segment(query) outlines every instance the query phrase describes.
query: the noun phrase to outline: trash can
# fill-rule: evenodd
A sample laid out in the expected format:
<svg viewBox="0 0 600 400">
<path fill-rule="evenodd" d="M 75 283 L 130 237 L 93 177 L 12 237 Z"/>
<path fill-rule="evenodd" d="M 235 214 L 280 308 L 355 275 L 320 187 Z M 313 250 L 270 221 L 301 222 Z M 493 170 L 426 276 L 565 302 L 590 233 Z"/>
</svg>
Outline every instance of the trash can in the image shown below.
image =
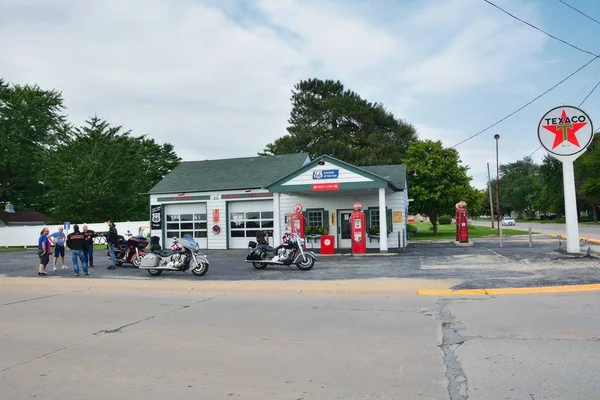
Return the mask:
<svg viewBox="0 0 600 400">
<path fill-rule="evenodd" d="M 334 236 L 327 235 L 323 235 L 320 239 L 320 253 L 323 254 L 334 254 L 335 251 L 334 246 Z"/>
</svg>

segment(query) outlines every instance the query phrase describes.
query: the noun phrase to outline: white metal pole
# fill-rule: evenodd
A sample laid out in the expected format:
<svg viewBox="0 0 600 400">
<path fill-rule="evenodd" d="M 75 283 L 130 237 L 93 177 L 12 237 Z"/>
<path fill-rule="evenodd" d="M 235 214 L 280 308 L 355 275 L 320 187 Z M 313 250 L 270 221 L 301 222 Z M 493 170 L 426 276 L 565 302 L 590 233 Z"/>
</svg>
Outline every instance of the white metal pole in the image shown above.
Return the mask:
<svg viewBox="0 0 600 400">
<path fill-rule="evenodd" d="M 578 223 L 574 173 L 573 159 L 563 159 L 563 179 L 564 191 L 565 213 L 566 223 L 567 245 L 567 252 L 580 254 L 580 247 Z"/>
<path fill-rule="evenodd" d="M 281 193 L 277 192 L 273 194 L 273 215 L 274 219 L 273 232 L 273 246 L 275 247 L 280 244 L 281 236 L 281 227 L 283 223 L 282 218 L 280 204 L 280 194 Z"/>
</svg>

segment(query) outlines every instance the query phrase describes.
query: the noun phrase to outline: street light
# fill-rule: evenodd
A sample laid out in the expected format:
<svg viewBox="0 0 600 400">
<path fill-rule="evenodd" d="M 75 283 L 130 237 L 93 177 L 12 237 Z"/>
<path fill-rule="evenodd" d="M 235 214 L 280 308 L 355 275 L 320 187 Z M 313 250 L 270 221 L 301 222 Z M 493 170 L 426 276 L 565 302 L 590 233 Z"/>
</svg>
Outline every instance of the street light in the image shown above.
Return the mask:
<svg viewBox="0 0 600 400">
<path fill-rule="evenodd" d="M 498 230 L 498 236 L 500 233 L 500 212 L 499 193 L 500 189 L 499 184 L 499 170 L 498 143 L 500 136 L 500 135 L 495 133 L 494 138 L 496 142 L 496 167 L 497 171 L 496 190 L 496 205 Z"/>
</svg>

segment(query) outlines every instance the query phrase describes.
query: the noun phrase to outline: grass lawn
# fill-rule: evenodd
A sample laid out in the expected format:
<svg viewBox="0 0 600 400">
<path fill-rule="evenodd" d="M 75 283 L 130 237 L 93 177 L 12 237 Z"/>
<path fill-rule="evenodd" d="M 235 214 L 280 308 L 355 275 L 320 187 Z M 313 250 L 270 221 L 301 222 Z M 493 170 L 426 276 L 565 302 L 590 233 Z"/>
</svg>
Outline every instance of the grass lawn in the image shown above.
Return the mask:
<svg viewBox="0 0 600 400">
<path fill-rule="evenodd" d="M 456 224 L 444 225 L 438 225 L 438 235 L 434 237 L 433 232 L 430 228 L 432 224 L 428 222 L 416 223 L 418 234 L 410 237 L 410 240 L 418 241 L 419 240 L 455 240 L 456 234 Z M 492 237 L 497 236 L 497 229 L 492 229 L 491 227 L 479 226 L 472 226 L 469 227 L 469 238 L 475 238 Z M 513 229 L 503 229 L 503 236 L 527 235 L 528 231 Z"/>
<path fill-rule="evenodd" d="M 0 251 L 20 251 L 37 249 L 37 246 L 29 246 L 25 248 L 26 247 L 20 246 L 7 246 L 9 247 L 3 246 L 5 247 L 0 247 Z M 95 244 L 94 247 L 95 250 L 102 249 L 107 249 L 107 248 L 106 244 Z"/>
</svg>

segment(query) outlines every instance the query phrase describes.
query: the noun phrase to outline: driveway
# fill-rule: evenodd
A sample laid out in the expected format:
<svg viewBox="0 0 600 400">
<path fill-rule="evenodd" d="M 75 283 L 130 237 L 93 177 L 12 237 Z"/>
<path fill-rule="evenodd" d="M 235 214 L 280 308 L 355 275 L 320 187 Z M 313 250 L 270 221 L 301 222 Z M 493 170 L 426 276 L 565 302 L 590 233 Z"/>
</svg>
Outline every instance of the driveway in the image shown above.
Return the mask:
<svg viewBox="0 0 600 400">
<path fill-rule="evenodd" d="M 548 235 L 553 234 L 566 235 L 566 224 L 546 223 L 532 222 L 528 221 L 526 222 L 517 222 L 515 229 L 526 230 L 531 227 L 534 232 L 536 232 Z M 580 237 L 600 240 L 600 225 L 579 224 L 579 231 Z M 472 224 L 491 227 L 490 221 L 472 221 Z M 505 227 L 509 229 L 514 227 Z"/>
</svg>

